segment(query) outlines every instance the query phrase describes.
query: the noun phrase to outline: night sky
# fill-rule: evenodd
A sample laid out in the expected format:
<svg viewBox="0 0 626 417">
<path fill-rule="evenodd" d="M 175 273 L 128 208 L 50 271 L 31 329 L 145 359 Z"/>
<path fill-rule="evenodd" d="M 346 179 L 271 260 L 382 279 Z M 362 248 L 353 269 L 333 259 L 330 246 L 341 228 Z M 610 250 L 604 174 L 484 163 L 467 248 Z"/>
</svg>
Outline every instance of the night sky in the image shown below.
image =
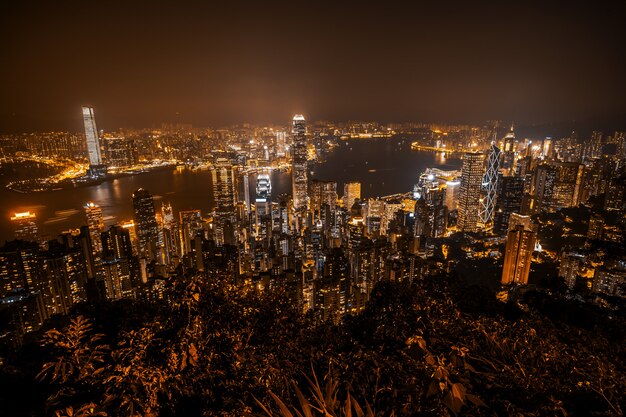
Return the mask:
<svg viewBox="0 0 626 417">
<path fill-rule="evenodd" d="M 626 17 L 624 1 L 519 2 L 516 6 L 502 2 L 378 2 L 291 2 L 287 3 L 220 1 L 54 1 L 6 0 L 0 7 L 0 131 L 81 130 L 80 105 L 94 105 L 99 128 L 138 127 L 157 125 L 161 122 L 185 122 L 200 126 L 215 126 L 239 122 L 285 123 L 294 112 L 303 112 L 309 119 L 403 121 L 476 121 L 496 118 L 530 124 L 570 121 L 575 119 L 618 120 L 626 113 Z"/>
</svg>

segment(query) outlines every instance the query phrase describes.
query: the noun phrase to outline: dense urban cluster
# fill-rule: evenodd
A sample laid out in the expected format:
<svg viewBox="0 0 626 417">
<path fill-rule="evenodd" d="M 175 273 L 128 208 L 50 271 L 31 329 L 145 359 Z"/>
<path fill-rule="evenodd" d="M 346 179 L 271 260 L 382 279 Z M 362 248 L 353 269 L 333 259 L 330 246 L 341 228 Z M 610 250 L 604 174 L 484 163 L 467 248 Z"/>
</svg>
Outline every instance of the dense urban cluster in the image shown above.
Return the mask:
<svg viewBox="0 0 626 417">
<path fill-rule="evenodd" d="M 235 286 L 239 292 L 261 295 L 282 294 L 292 309 L 307 318 L 307 326 L 324 325 L 339 326 L 343 319 L 372 311 L 371 298 L 382 283 L 415 287 L 435 280 L 457 279 L 490 288 L 502 304 L 523 303 L 528 292 L 538 289 L 564 302 L 572 300 L 619 313 L 626 290 L 626 266 L 623 235 L 626 204 L 626 138 L 623 131 L 608 135 L 595 131 L 590 138 L 578 138 L 574 132 L 568 138 L 518 139 L 513 128 L 501 130 L 495 122 L 484 127 L 419 125 L 337 124 L 322 122 L 308 125 L 303 116 L 295 115 L 290 128 L 242 126 L 219 130 L 201 130 L 181 125 L 112 134 L 97 131 L 93 109 L 84 107 L 85 134 L 18 135 L 1 139 L 3 158 L 59 158 L 89 165 L 75 181 L 102 181 L 123 170 L 137 171 L 138 167 L 165 163 L 210 170 L 214 207 L 179 210 L 164 198 L 158 205 L 148 189 L 139 188 L 131 197 L 134 219 L 107 226 L 98 202 L 84 202 L 85 223 L 52 239 L 42 239 L 34 212 L 15 213 L 11 220 L 15 227 L 15 239 L 0 247 L 0 310 L 4 318 L 1 337 L 5 354 L 16 349 L 56 319 L 85 308 L 119 302 L 135 302 L 145 306 L 179 305 L 180 287 L 194 276 Z M 397 195 L 362 198 L 360 182 L 339 183 L 310 178 L 310 162 L 321 159 L 344 139 L 409 138 L 415 148 L 462 159 L 460 171 L 428 168 L 412 189 Z M 291 171 L 292 194 L 275 195 L 272 190 L 271 170 Z M 466 397 L 463 390 L 462 403 L 480 407 L 482 402 L 477 396 Z M 447 408 L 457 413 L 460 407 L 452 393 Z M 415 338 L 422 351 L 429 350 Z"/>
</svg>

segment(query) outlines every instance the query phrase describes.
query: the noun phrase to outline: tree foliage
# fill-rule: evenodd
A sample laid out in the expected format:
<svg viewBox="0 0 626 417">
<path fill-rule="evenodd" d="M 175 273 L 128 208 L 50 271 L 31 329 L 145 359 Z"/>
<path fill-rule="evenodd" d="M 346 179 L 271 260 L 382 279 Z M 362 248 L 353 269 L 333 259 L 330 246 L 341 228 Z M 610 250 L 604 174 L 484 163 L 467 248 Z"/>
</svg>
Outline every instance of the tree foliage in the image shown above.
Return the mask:
<svg viewBox="0 0 626 417">
<path fill-rule="evenodd" d="M 625 405 L 622 389 L 625 385 L 623 337 L 607 338 L 600 332 L 549 319 L 532 308 L 522 310 L 492 302 L 488 293 L 451 288 L 448 277 L 434 277 L 416 284 L 385 282 L 377 284 L 363 313 L 346 317 L 339 323 L 317 323 L 312 316 L 302 314 L 286 292 L 277 289 L 263 294 L 221 278 L 201 274 L 176 280 L 171 289 L 169 302 L 149 309 L 142 304 L 120 303 L 99 311 L 87 310 L 72 318 L 65 328 L 49 330 L 42 339 L 44 353 L 37 384 L 48 392 L 45 408 L 49 415 L 70 416 L 270 415 L 282 417 L 408 415 L 622 415 Z M 467 309 L 463 294 L 473 297 L 472 307 Z M 37 404 L 23 405 L 27 415 Z"/>
</svg>

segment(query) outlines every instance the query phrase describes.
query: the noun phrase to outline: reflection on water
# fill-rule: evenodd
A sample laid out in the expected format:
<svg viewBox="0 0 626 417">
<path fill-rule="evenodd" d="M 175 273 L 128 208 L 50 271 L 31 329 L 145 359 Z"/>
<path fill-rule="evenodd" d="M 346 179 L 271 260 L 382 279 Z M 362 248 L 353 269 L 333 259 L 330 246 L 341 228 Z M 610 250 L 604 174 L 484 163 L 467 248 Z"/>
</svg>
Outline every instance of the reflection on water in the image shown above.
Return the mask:
<svg viewBox="0 0 626 417">
<path fill-rule="evenodd" d="M 123 177 L 94 186 L 32 194 L 21 194 L 0 188 L 2 207 L 0 223 L 0 241 L 13 238 L 13 231 L 9 219 L 14 211 L 30 211 L 36 213 L 41 232 L 52 237 L 60 232 L 86 223 L 82 208 L 87 201 L 93 201 L 100 205 L 107 225 L 132 218 L 132 193 L 141 186 L 156 196 L 157 209 L 165 202 L 170 202 L 175 210 L 201 209 L 204 214 L 213 208 L 210 171 L 192 171 L 187 169 L 175 168 L 171 170 L 156 171 L 135 176 Z M 426 168 L 436 166 L 446 169 L 458 169 L 460 161 L 447 159 L 440 154 L 411 151 L 410 144 L 399 144 L 395 141 L 382 139 L 346 141 L 346 146 L 341 146 L 328 156 L 325 163 L 310 167 L 314 172 L 313 178 L 337 181 L 339 195 L 343 190 L 343 183 L 351 181 L 363 182 L 362 192 L 364 197 L 378 196 L 410 191 L 420 175 Z M 291 192 L 291 182 L 290 173 L 274 171 L 271 175 L 273 196 Z M 250 196 L 254 198 L 256 175 L 250 175 Z M 244 197 L 241 189 L 240 198 Z"/>
</svg>

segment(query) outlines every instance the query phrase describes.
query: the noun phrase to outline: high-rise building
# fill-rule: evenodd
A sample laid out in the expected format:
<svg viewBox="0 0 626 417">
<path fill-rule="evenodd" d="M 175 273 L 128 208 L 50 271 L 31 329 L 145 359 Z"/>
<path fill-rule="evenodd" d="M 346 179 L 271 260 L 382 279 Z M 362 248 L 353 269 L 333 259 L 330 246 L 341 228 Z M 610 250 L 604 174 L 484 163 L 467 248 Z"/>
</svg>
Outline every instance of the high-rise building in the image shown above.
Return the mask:
<svg viewBox="0 0 626 417">
<path fill-rule="evenodd" d="M 483 176 L 484 156 L 482 153 L 467 152 L 463 156 L 461 175 L 460 196 L 458 206 L 458 219 L 457 223 L 459 230 L 467 232 L 474 232 L 478 231 L 480 200 L 480 195 Z"/>
<path fill-rule="evenodd" d="M 11 222 L 15 229 L 14 234 L 15 238 L 21 240 L 37 242 L 39 243 L 41 239 L 36 222 L 36 214 L 29 211 L 25 212 L 16 213 L 11 218 Z"/>
<path fill-rule="evenodd" d="M 527 284 L 532 260 L 532 254 L 534 250 L 536 238 L 536 232 L 532 228 L 526 228 L 524 225 L 518 224 L 508 232 L 507 236 L 502 277 L 501 283 L 506 285 L 511 284 Z"/>
<path fill-rule="evenodd" d="M 311 180 L 310 193 L 311 211 L 317 216 L 321 215 L 321 211 L 324 204 L 328 205 L 331 211 L 335 211 L 337 200 L 337 183 L 333 181 Z"/>
<path fill-rule="evenodd" d="M 191 253 L 193 249 L 194 240 L 197 234 L 203 234 L 203 226 L 204 222 L 202 218 L 200 210 L 187 210 L 179 212 L 180 224 L 180 240 L 181 254 L 184 255 Z"/>
<path fill-rule="evenodd" d="M 101 207 L 96 204 L 92 202 L 88 202 L 84 207 L 88 226 L 91 238 L 91 242 L 94 251 L 94 255 L 98 254 L 102 251 L 102 246 L 100 236 L 103 231 L 105 226 L 104 224 L 102 211 Z"/>
<path fill-rule="evenodd" d="M 482 184 L 482 197 L 480 200 L 480 205 L 479 214 L 481 222 L 485 225 L 489 224 L 493 219 L 493 215 L 497 196 L 498 186 L 499 171 L 501 152 L 499 148 L 492 144 L 488 152 L 486 172 L 485 173 Z"/>
<path fill-rule="evenodd" d="M 344 184 L 344 192 L 343 197 L 344 207 L 349 211 L 356 200 L 361 198 L 361 182 L 349 182 Z"/>
<path fill-rule="evenodd" d="M 509 218 L 512 213 L 520 213 L 522 208 L 522 201 L 524 194 L 524 178 L 513 176 L 504 176 L 500 175 L 498 182 L 498 189 L 494 215 L 494 223 L 493 230 L 495 234 L 505 234 L 508 228 Z"/>
<path fill-rule="evenodd" d="M 577 206 L 580 201 L 581 187 L 584 169 L 584 165 L 574 162 L 570 162 L 550 161 L 549 163 L 539 165 L 537 168 L 535 184 L 535 210 L 553 212 L 563 208 Z"/>
<path fill-rule="evenodd" d="M 275 136 L 276 140 L 276 156 L 279 158 L 283 158 L 286 156 L 287 144 L 287 133 L 283 131 L 278 131 L 280 132 L 276 132 Z"/>
<path fill-rule="evenodd" d="M 293 208 L 297 211 L 307 207 L 307 155 L 306 126 L 304 117 L 298 114 L 293 117 L 293 124 L 292 133 L 293 137 L 292 154 L 292 188 Z"/>
<path fill-rule="evenodd" d="M 215 163 L 211 171 L 213 196 L 215 205 L 215 210 L 217 214 L 232 214 L 235 212 L 236 196 L 234 171 L 231 163 L 226 158 L 218 158 Z"/>
<path fill-rule="evenodd" d="M 153 197 L 147 190 L 140 188 L 132 195 L 136 231 L 138 240 L 138 247 L 140 256 L 153 260 L 158 259 L 160 245 L 159 238 L 159 233 L 154 204 Z"/>
<path fill-rule="evenodd" d="M 211 172 L 212 176 L 213 196 L 215 204 L 214 231 L 215 242 L 219 245 L 235 243 L 236 214 L 235 210 L 236 202 L 235 174 L 231 163 L 226 158 L 218 158 Z"/>
<path fill-rule="evenodd" d="M 166 264 L 172 264 L 172 259 L 180 254 L 180 249 L 179 229 L 171 204 L 163 202 L 161 208 L 161 213 L 162 229 L 163 241 L 166 258 Z"/>
<path fill-rule="evenodd" d="M 90 166 L 90 174 L 93 176 L 100 176 L 106 173 L 106 168 L 103 164 L 101 153 L 100 143 L 96 125 L 94 112 L 93 108 L 83 106 L 82 110 L 85 132 L 86 141 Z"/>
</svg>

